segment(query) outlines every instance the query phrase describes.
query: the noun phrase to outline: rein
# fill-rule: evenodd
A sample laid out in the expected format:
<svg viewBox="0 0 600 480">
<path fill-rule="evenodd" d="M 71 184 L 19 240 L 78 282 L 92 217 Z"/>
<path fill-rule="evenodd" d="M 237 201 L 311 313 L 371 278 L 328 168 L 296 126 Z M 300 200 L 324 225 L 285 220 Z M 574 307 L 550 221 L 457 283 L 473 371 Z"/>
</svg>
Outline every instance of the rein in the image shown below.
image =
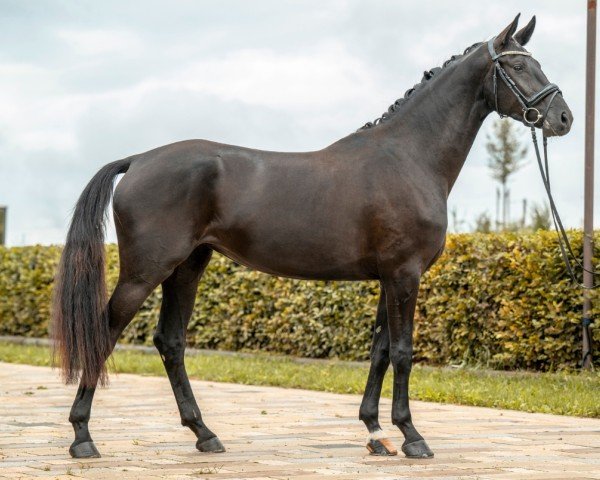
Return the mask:
<svg viewBox="0 0 600 480">
<path fill-rule="evenodd" d="M 498 111 L 498 103 L 497 77 L 499 77 L 518 100 L 523 110 L 523 120 L 530 128 L 538 165 L 544 186 L 549 200 L 553 223 L 558 234 L 559 246 L 566 268 L 573 282 L 582 288 L 590 290 L 600 287 L 600 283 L 594 284 L 590 287 L 583 285 L 578 279 L 575 273 L 574 264 L 584 271 L 598 276 L 600 272 L 586 269 L 575 254 L 566 233 L 551 192 L 547 148 L 547 137 L 543 133 L 543 150 L 544 160 L 542 161 L 535 128 L 536 123 L 545 121 L 552 103 L 557 94 L 562 93 L 557 85 L 550 83 L 534 94 L 528 97 L 522 92 L 501 65 L 499 60 L 502 56 L 513 55 L 531 56 L 530 52 L 514 50 L 496 53 L 493 44 L 495 37 L 488 41 L 488 50 L 494 63 L 493 86 L 496 110 L 501 118 L 507 117 Z M 535 106 L 547 96 L 551 96 L 543 115 Z M 529 117 L 530 112 L 536 115 L 534 119 Z"/>
</svg>

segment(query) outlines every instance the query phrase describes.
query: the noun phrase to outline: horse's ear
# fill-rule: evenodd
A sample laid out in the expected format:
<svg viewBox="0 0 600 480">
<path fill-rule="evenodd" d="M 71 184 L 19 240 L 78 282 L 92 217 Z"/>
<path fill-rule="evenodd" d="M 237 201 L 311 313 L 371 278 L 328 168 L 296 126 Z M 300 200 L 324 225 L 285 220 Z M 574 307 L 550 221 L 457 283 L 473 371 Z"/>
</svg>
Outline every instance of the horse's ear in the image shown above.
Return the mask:
<svg viewBox="0 0 600 480">
<path fill-rule="evenodd" d="M 494 42 L 494 45 L 498 50 L 506 46 L 514 34 L 517 28 L 520 15 L 520 12 L 515 18 L 512 23 L 507 26 L 496 38 Z"/>
<path fill-rule="evenodd" d="M 528 24 L 514 35 L 515 40 L 522 46 L 526 45 L 529 41 L 532 35 L 535 28 L 536 23 L 536 19 L 535 14 Z"/>
</svg>

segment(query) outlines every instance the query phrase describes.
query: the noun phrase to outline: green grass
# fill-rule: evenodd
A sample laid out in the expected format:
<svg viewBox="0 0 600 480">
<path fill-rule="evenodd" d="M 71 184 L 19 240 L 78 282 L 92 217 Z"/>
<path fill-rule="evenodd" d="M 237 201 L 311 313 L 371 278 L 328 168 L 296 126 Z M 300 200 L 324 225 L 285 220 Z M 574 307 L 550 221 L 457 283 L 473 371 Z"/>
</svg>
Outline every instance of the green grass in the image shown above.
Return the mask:
<svg viewBox="0 0 600 480">
<path fill-rule="evenodd" d="M 415 365 L 411 377 L 411 398 L 428 401 L 501 408 L 532 412 L 537 412 L 600 418 L 600 372 L 568 373 L 501 372 L 481 369 L 467 368 L 456 369 L 427 367 Z M 213 353 L 190 356 L 185 361 L 190 377 L 205 380 L 255 385 L 267 385 L 342 393 L 362 394 L 366 380 L 369 365 L 329 361 L 305 362 L 260 354 L 248 356 Z M 149 354 L 137 351 L 117 351 L 114 355 L 112 371 L 163 376 L 164 370 L 158 354 Z M 34 365 L 49 366 L 51 362 L 49 348 L 0 342 L 0 361 Z M 391 372 L 387 374 L 382 396 L 391 397 Z"/>
</svg>

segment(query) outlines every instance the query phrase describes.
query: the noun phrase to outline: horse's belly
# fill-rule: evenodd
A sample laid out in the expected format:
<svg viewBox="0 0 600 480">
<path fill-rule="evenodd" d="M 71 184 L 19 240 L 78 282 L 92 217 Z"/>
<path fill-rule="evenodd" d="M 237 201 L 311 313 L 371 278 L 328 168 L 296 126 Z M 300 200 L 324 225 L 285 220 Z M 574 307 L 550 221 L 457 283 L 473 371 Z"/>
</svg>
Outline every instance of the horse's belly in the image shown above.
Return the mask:
<svg viewBox="0 0 600 480">
<path fill-rule="evenodd" d="M 234 261 L 249 268 L 273 275 L 284 277 L 307 280 L 367 280 L 379 278 L 374 268 L 366 268 L 361 264 L 331 265 L 314 265 L 285 260 L 280 259 L 258 258 L 250 258 L 240 255 L 235 252 L 217 246 L 213 248 Z"/>
<path fill-rule="evenodd" d="M 287 235 L 278 235 L 273 232 L 257 235 L 252 232 L 236 230 L 237 236 L 233 234 L 218 235 L 206 240 L 213 248 L 236 262 L 256 270 L 275 275 L 294 278 L 320 280 L 360 280 L 377 278 L 376 262 L 372 252 L 364 253 L 353 242 L 343 243 L 328 242 L 316 235 L 306 237 L 291 233 Z"/>
</svg>

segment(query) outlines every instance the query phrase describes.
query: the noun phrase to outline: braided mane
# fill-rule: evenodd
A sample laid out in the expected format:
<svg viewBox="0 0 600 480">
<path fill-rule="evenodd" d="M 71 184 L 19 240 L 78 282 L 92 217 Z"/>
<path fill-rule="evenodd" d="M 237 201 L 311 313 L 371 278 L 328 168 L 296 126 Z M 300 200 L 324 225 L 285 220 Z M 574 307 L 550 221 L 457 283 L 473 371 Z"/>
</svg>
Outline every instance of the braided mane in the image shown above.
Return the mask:
<svg viewBox="0 0 600 480">
<path fill-rule="evenodd" d="M 443 63 L 442 67 L 436 67 L 424 72 L 423 77 L 420 82 L 416 84 L 411 88 L 406 91 L 403 97 L 396 100 L 389 107 L 387 111 L 373 121 L 365 123 L 358 131 L 368 129 L 378 125 L 389 118 L 418 90 L 427 82 L 436 75 L 443 69 L 469 53 L 475 48 L 481 45 L 484 42 L 478 42 L 464 49 L 463 54 L 453 55 Z"/>
</svg>

